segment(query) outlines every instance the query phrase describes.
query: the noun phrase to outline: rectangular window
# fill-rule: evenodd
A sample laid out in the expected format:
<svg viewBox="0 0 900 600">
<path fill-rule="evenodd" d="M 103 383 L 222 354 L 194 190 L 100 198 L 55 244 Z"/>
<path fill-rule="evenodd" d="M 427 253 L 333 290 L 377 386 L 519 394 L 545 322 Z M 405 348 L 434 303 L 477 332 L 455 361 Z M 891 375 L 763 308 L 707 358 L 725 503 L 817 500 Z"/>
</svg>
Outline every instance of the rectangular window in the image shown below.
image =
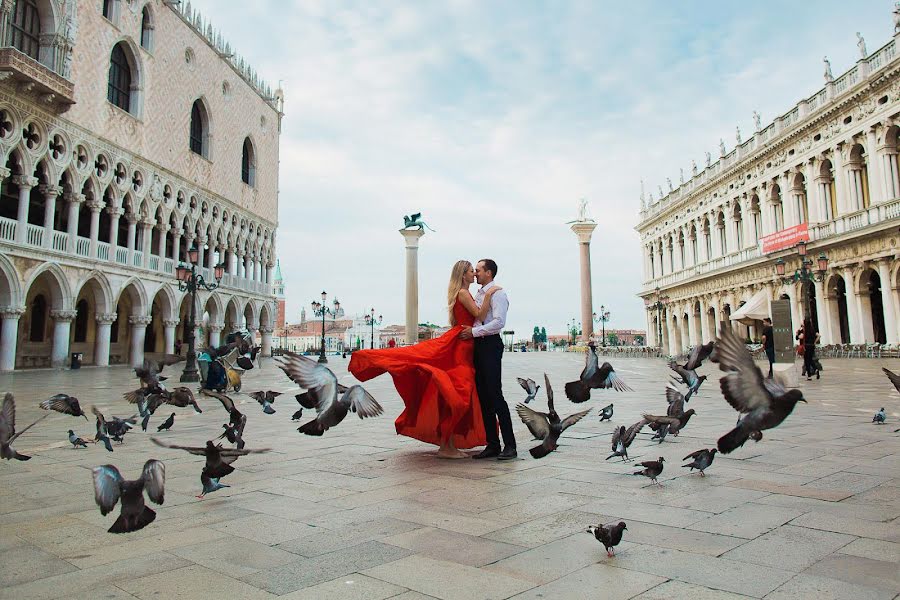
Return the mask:
<svg viewBox="0 0 900 600">
<path fill-rule="evenodd" d="M 40 30 L 40 19 L 36 5 L 33 0 L 17 0 L 13 7 L 12 20 L 10 25 L 11 31 L 11 45 L 25 54 L 36 60 L 38 59 L 40 44 L 39 40 Z"/>
</svg>

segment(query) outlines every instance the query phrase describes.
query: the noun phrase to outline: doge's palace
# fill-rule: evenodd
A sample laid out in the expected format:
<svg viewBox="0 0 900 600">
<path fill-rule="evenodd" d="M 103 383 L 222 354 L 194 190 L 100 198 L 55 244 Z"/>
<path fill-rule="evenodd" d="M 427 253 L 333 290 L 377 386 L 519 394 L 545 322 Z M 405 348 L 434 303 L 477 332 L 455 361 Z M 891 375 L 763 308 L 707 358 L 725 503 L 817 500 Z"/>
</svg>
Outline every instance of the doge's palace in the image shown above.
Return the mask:
<svg viewBox="0 0 900 600">
<path fill-rule="evenodd" d="M 761 322 L 743 326 L 729 317 L 748 303 L 767 312 L 770 300 L 790 298 L 792 327 L 798 329 L 808 310 L 824 344 L 897 344 L 900 336 L 900 263 L 897 259 L 900 228 L 900 180 L 897 175 L 900 140 L 900 13 L 895 15 L 895 38 L 870 53 L 860 36 L 857 63 L 844 73 L 833 76 L 827 57 L 824 61 L 823 87 L 765 126 L 755 113 L 755 132 L 743 141 L 738 130 L 736 147 L 728 152 L 721 141 L 717 161 L 707 154 L 705 165 L 693 165 L 690 178 L 657 198 L 642 196 L 638 230 L 642 245 L 644 281 L 640 294 L 647 307 L 649 345 L 658 345 L 673 356 L 694 344 L 713 339 L 721 323 L 730 323 L 750 340 L 759 338 Z M 787 284 L 776 273 L 776 260 L 784 260 L 788 276 L 801 266 L 796 240 L 807 240 L 808 255 L 816 272 L 820 255 L 828 259 L 821 281 Z"/>
<path fill-rule="evenodd" d="M 218 343 L 222 331 L 245 327 L 262 342 L 264 355 L 270 353 L 275 313 L 273 278 L 278 202 L 279 141 L 284 94 L 269 87 L 190 3 L 167 0 L 0 0 L 0 316 L 0 370 L 66 365 L 71 352 L 82 352 L 86 365 L 140 364 L 145 352 L 173 352 L 178 340 L 186 340 L 190 298 L 178 290 L 174 270 L 196 246 L 200 272 L 211 282 L 213 266 L 223 264 L 226 271 L 217 290 L 197 293 L 198 345 Z"/>
</svg>

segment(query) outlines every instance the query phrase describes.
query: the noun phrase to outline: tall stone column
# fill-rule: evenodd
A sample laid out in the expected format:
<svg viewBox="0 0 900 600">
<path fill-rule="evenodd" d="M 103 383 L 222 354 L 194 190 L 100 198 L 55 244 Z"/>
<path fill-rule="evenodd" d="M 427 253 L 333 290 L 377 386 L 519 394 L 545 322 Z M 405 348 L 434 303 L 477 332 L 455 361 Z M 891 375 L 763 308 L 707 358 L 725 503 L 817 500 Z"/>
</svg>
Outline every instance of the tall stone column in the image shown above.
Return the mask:
<svg viewBox="0 0 900 600">
<path fill-rule="evenodd" d="M 679 354 L 677 335 L 671 314 L 666 314 L 666 328 L 668 335 L 668 355 L 675 356 Z"/>
<path fill-rule="evenodd" d="M 111 324 L 117 319 L 117 313 L 113 312 L 111 313 L 98 313 L 95 317 L 97 330 L 96 331 L 94 355 L 94 364 L 97 366 L 109 366 Z"/>
<path fill-rule="evenodd" d="M 122 209 L 117 207 L 111 207 L 107 210 L 110 217 L 109 245 L 110 244 L 109 260 L 115 262 L 118 243 L 118 236 L 119 222 L 120 218 L 123 213 Z"/>
<path fill-rule="evenodd" d="M 272 354 L 272 342 L 273 328 L 269 327 L 261 327 L 259 331 L 261 335 L 261 352 L 263 357 L 270 357 Z"/>
<path fill-rule="evenodd" d="M 700 306 L 700 328 L 701 338 L 700 343 L 703 344 L 707 343 L 716 337 L 710 333 L 707 313 L 708 309 L 708 304 L 706 298 L 699 298 Z"/>
<path fill-rule="evenodd" d="M 64 367 L 68 356 L 70 335 L 70 326 L 77 313 L 75 310 L 51 310 L 50 315 L 54 322 L 54 327 L 51 354 L 51 365 L 54 367 Z"/>
<path fill-rule="evenodd" d="M 814 284 L 815 288 L 815 298 L 821 344 L 832 344 L 834 339 L 832 334 L 831 327 L 830 311 L 825 299 L 824 283 L 817 280 Z"/>
<path fill-rule="evenodd" d="M 873 126 L 866 131 L 867 149 L 867 161 L 868 187 L 870 202 L 873 205 L 884 201 L 886 197 L 885 182 L 883 174 L 883 160 L 880 155 L 876 150 L 877 144 L 877 138 L 875 127 Z"/>
<path fill-rule="evenodd" d="M 689 302 L 686 308 L 686 311 L 688 315 L 689 343 L 690 346 L 698 345 L 697 332 L 696 320 L 693 302 Z"/>
<path fill-rule="evenodd" d="M 77 244 L 77 235 L 79 224 L 80 205 L 85 199 L 85 195 L 70 193 L 64 195 L 64 200 L 68 203 L 67 234 L 69 239 L 68 244 L 68 251 L 73 254 L 76 254 Z"/>
<path fill-rule="evenodd" d="M 596 223 L 589 221 L 577 221 L 570 227 L 577 237 L 579 246 L 580 270 L 581 305 L 582 337 L 583 341 L 588 342 L 593 332 L 592 301 L 592 285 L 590 251 L 590 242 L 593 231 L 596 227 Z"/>
<path fill-rule="evenodd" d="M 159 257 L 159 267 L 161 271 L 163 268 L 163 262 L 166 257 L 165 255 L 166 251 L 166 236 L 169 226 L 165 223 L 158 223 L 156 226 L 159 237 L 157 245 L 157 254 Z"/>
<path fill-rule="evenodd" d="M 885 329 L 886 333 L 886 342 L 889 344 L 898 344 L 898 332 L 896 314 L 893 295 L 891 289 L 890 266 L 890 258 L 878 261 L 877 266 L 881 284 L 881 290 Z"/>
<path fill-rule="evenodd" d="M 2 317 L 2 327 L 0 327 L 0 371 L 12 371 L 15 367 L 15 358 L 17 345 L 18 329 L 18 325 L 21 315 L 25 313 L 25 309 L 20 307 L 5 307 L 0 310 L 0 317 Z"/>
<path fill-rule="evenodd" d="M 89 234 L 90 238 L 89 257 L 96 260 L 99 234 L 99 223 L 100 213 L 103 208 L 103 204 L 101 203 L 94 202 L 88 205 L 91 211 L 91 218 Z"/>
<path fill-rule="evenodd" d="M 25 176 L 14 176 L 13 181 L 18 187 L 19 191 L 17 217 L 17 225 L 15 241 L 20 244 L 24 244 L 26 240 L 26 235 L 31 189 L 38 184 L 37 178 Z"/>
<path fill-rule="evenodd" d="M 173 231 L 172 255 L 171 257 L 175 263 L 176 268 L 180 260 L 180 252 L 181 238 L 183 233 L 183 229 L 178 228 Z"/>
<path fill-rule="evenodd" d="M 61 187 L 53 185 L 43 185 L 38 188 L 45 197 L 44 228 L 43 248 L 52 248 L 54 227 L 54 222 L 57 198 L 62 191 Z"/>
<path fill-rule="evenodd" d="M 168 354 L 175 354 L 175 349 L 176 329 L 181 320 L 176 319 L 167 319 L 163 321 L 164 329 L 164 352 Z"/>
<path fill-rule="evenodd" d="M 406 299 L 405 311 L 406 315 L 406 325 L 405 329 L 406 343 L 411 345 L 417 343 L 418 333 L 418 250 L 420 238 L 425 234 L 424 229 L 401 229 L 400 232 L 404 239 L 405 245 L 406 285 L 405 283 Z"/>
<path fill-rule="evenodd" d="M 850 343 L 856 344 L 860 344 L 864 342 L 860 320 L 860 313 L 858 304 L 858 297 L 856 293 L 853 272 L 849 267 L 842 270 L 842 274 L 845 283 L 848 326 L 850 337 Z"/>
<path fill-rule="evenodd" d="M 148 315 L 131 315 L 128 320 L 131 325 L 131 335 L 130 364 L 134 367 L 139 366 L 143 363 L 144 357 L 144 345 L 146 333 L 146 327 L 152 322 L 152 317 Z"/>
</svg>

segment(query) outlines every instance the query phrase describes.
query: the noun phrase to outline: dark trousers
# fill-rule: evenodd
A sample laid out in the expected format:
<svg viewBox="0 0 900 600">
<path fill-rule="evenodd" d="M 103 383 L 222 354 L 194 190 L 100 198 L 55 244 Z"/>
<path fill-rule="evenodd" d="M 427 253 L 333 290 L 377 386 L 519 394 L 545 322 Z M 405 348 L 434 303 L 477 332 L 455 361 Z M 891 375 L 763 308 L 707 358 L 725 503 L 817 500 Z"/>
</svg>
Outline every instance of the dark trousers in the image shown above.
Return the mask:
<svg viewBox="0 0 900 600">
<path fill-rule="evenodd" d="M 769 364 L 769 369 L 768 378 L 772 379 L 773 373 L 773 365 L 775 357 L 775 353 L 774 348 L 766 348 L 765 351 Z"/>
<path fill-rule="evenodd" d="M 474 343 L 474 359 L 476 388 L 478 392 L 488 447 L 500 448 L 500 442 L 497 431 L 498 421 L 505 447 L 515 449 L 516 445 L 509 409 L 502 394 L 501 373 L 502 356 L 504 348 L 500 334 L 475 338 Z"/>
<path fill-rule="evenodd" d="M 811 376 L 817 372 L 813 363 L 815 355 L 815 346 L 810 346 L 804 345 L 804 352 L 803 357 L 804 361 L 804 365 L 803 369 L 807 377 L 813 377 Z"/>
</svg>

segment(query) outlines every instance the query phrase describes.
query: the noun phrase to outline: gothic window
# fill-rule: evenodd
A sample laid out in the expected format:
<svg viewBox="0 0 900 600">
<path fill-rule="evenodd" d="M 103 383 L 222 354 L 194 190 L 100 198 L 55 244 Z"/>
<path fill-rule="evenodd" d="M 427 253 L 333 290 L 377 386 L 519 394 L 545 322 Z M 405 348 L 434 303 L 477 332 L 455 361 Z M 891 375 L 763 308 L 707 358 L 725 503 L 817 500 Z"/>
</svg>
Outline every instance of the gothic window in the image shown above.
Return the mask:
<svg viewBox="0 0 900 600">
<path fill-rule="evenodd" d="M 145 6 L 142 10 L 140 46 L 147 50 L 152 50 L 152 37 L 153 27 L 149 7 Z"/>
<path fill-rule="evenodd" d="M 122 109 L 130 112 L 131 106 L 131 98 L 132 74 L 130 65 L 122 43 L 120 42 L 114 46 L 111 53 L 108 80 L 108 101 Z"/>
<path fill-rule="evenodd" d="M 241 176 L 243 183 L 255 188 L 256 168 L 256 161 L 255 152 L 252 143 L 249 138 L 244 139 L 242 151 Z"/>
<path fill-rule="evenodd" d="M 85 342 L 87 338 L 89 304 L 84 298 L 78 301 L 76 308 L 76 315 L 74 323 L 74 343 L 80 343 Z"/>
<path fill-rule="evenodd" d="M 47 311 L 47 305 L 45 297 L 39 294 L 33 300 L 31 306 L 31 319 L 29 337 L 29 342 L 43 342 L 46 325 Z"/>
<path fill-rule="evenodd" d="M 206 136 L 205 130 L 206 130 L 202 105 L 199 99 L 194 101 L 191 112 L 190 129 L 190 137 L 189 146 L 191 151 L 202 156 L 204 155 L 204 140 Z"/>
<path fill-rule="evenodd" d="M 33 59 L 38 60 L 39 54 L 40 19 L 38 10 L 34 0 L 16 0 L 12 8 L 11 31 L 11 45 Z"/>
</svg>

